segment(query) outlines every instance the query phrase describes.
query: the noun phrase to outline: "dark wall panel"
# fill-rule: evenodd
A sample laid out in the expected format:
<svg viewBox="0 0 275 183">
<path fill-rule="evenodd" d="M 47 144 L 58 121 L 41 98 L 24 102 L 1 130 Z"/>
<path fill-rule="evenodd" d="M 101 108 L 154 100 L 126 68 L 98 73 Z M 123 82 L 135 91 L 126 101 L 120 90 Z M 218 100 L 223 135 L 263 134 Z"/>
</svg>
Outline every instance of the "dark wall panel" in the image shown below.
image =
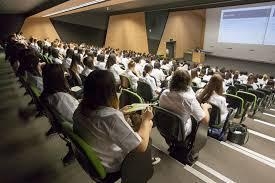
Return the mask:
<svg viewBox="0 0 275 183">
<path fill-rule="evenodd" d="M 65 22 L 55 20 L 51 20 L 57 32 L 61 39 L 62 40 L 67 42 L 86 43 L 95 45 L 100 46 L 104 46 L 105 36 L 106 38 L 106 30 L 99 29 L 85 26 L 81 25 L 73 24 Z"/>
<path fill-rule="evenodd" d="M 0 40 L 6 39 L 10 33 L 21 31 L 20 30 L 24 22 L 25 18 L 25 16 L 24 15 L 20 15 L 4 14 L 0 14 Z"/>
<path fill-rule="evenodd" d="M 161 11 L 145 12 L 146 29 L 147 33 L 148 45 L 148 49 L 150 53 L 156 54 L 162 37 L 163 31 L 164 31 L 168 16 L 169 12 L 165 10 L 163 11 Z"/>
</svg>

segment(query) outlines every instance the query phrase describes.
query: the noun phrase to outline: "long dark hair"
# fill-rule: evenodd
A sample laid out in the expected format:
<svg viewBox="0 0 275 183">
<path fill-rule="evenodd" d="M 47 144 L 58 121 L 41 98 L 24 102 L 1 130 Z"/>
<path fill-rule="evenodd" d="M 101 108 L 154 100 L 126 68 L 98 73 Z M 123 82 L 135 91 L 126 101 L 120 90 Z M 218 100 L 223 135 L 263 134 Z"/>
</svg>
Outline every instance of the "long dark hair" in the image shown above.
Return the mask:
<svg viewBox="0 0 275 183">
<path fill-rule="evenodd" d="M 219 95 L 223 95 L 223 79 L 221 75 L 219 74 L 214 74 L 211 78 L 208 83 L 205 87 L 201 94 L 197 97 L 198 101 L 201 103 L 207 102 L 212 95 L 214 91 Z"/>
<path fill-rule="evenodd" d="M 58 64 L 48 64 L 44 66 L 42 70 L 43 80 L 43 91 L 41 95 L 42 98 L 44 98 L 48 96 L 58 92 L 62 92 L 69 93 L 69 86 L 65 77 L 63 67 L 62 69 L 62 65 Z"/>
<path fill-rule="evenodd" d="M 81 59 L 80 54 L 74 54 L 72 58 L 72 61 L 70 66 L 70 70 L 74 72 L 76 74 L 81 74 L 79 73 L 78 72 L 77 65 L 80 64 L 81 64 Z"/>
<path fill-rule="evenodd" d="M 112 73 L 106 70 L 96 70 L 89 74 L 85 81 L 84 86 L 84 96 L 81 105 L 83 109 L 88 108 L 94 110 L 101 106 L 111 107 L 117 109 L 118 109 L 118 100 L 116 92 L 116 84 L 115 79 Z"/>
<path fill-rule="evenodd" d="M 109 55 L 109 56 L 106 63 L 106 69 L 110 69 L 112 65 L 113 66 L 115 63 L 116 65 L 116 56 L 113 54 Z"/>
</svg>

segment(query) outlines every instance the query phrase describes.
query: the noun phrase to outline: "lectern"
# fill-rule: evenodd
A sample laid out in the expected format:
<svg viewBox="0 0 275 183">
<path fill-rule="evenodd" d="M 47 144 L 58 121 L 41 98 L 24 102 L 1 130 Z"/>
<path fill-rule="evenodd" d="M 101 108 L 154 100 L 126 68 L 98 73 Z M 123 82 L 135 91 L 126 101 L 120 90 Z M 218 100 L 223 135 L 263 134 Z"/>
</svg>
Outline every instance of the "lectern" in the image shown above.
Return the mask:
<svg viewBox="0 0 275 183">
<path fill-rule="evenodd" d="M 196 63 L 203 63 L 205 60 L 205 53 L 203 52 L 193 52 L 192 57 L 192 61 Z"/>
</svg>

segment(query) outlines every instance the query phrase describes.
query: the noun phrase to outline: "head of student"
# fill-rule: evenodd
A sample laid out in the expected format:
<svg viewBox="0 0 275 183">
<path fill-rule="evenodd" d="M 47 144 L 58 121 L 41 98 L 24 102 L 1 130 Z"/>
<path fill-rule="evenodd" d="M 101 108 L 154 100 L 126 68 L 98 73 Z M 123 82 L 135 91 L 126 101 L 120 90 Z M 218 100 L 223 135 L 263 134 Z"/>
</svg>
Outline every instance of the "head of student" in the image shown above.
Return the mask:
<svg viewBox="0 0 275 183">
<path fill-rule="evenodd" d="M 133 71 L 135 68 L 136 63 L 132 60 L 128 63 L 128 69 Z"/>
<path fill-rule="evenodd" d="M 219 95 L 223 95 L 223 79 L 221 75 L 217 73 L 213 75 L 207 84 L 204 89 L 198 97 L 198 101 L 203 103 L 207 102 L 214 92 Z"/>
<path fill-rule="evenodd" d="M 191 82 L 191 78 L 189 73 L 187 72 L 189 71 L 183 70 L 176 70 L 173 75 L 170 82 L 170 86 L 169 87 L 170 91 L 182 92 L 186 92 L 190 86 Z"/>
<path fill-rule="evenodd" d="M 94 67 L 94 57 L 92 56 L 88 56 L 83 59 L 83 64 L 90 69 L 93 69 Z"/>
<path fill-rule="evenodd" d="M 144 67 L 143 76 L 144 77 L 148 74 L 150 74 L 152 72 L 153 68 L 154 67 L 150 64 L 146 64 Z"/>
<path fill-rule="evenodd" d="M 113 66 L 115 63 L 116 65 L 116 55 L 112 54 L 111 53 L 108 57 L 106 64 L 106 69 L 110 69 L 112 65 Z"/>
<path fill-rule="evenodd" d="M 116 92 L 116 84 L 115 79 L 112 73 L 106 70 L 94 70 L 86 79 L 84 85 L 84 95 L 81 106 L 82 104 L 83 109 L 88 108 L 94 110 L 98 109 L 100 107 L 111 107 L 115 109 L 118 109 L 118 104 L 119 104 Z"/>
<path fill-rule="evenodd" d="M 59 92 L 63 92 L 68 93 L 69 91 L 69 86 L 65 77 L 63 67 L 62 69 L 62 65 L 58 64 L 48 64 L 44 66 L 42 70 L 43 82 L 43 91 L 42 96 L 46 96 Z"/>
</svg>

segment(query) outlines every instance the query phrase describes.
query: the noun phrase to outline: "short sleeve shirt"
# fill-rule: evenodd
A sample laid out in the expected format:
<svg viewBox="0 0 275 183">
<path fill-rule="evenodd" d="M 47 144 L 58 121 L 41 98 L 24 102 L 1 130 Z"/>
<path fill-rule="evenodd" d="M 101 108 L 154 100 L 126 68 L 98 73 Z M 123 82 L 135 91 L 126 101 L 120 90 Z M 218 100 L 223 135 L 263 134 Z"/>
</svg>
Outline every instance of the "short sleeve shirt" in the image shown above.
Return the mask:
<svg viewBox="0 0 275 183">
<path fill-rule="evenodd" d="M 128 153 L 136 148 L 141 142 L 141 137 L 135 132 L 133 130 L 125 120 L 123 114 L 118 110 L 108 107 L 103 107 L 99 109 L 94 111 L 85 108 L 86 112 L 80 111 L 80 109 L 77 109 L 73 116 L 74 122 L 74 131 L 88 143 L 93 149 L 97 154 L 100 159 L 102 164 L 106 169 L 107 173 L 119 171 L 122 163 L 125 157 Z"/>
</svg>

